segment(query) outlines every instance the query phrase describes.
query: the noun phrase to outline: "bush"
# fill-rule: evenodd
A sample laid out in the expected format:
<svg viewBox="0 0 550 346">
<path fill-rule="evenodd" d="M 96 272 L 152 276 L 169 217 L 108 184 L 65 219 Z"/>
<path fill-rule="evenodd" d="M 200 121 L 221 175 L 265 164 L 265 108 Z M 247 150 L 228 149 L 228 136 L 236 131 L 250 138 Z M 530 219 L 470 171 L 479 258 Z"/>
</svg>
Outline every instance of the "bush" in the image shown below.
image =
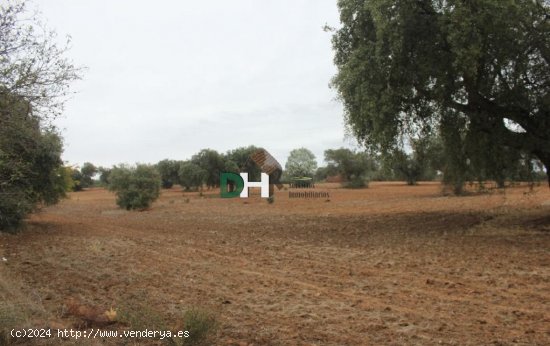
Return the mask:
<svg viewBox="0 0 550 346">
<path fill-rule="evenodd" d="M 123 165 L 113 168 L 109 176 L 110 179 L 109 190 L 115 192 L 117 199 L 116 203 L 122 208 L 129 210 L 142 209 L 148 208 L 160 196 L 161 182 L 160 174 L 154 167 L 149 165 L 139 164 L 133 167 Z"/>
<path fill-rule="evenodd" d="M 184 329 L 189 332 L 189 337 L 184 339 L 184 345 L 191 345 L 196 346 L 211 345 L 213 335 L 217 327 L 217 322 L 214 316 L 207 312 L 194 308 L 185 312 L 184 317 Z"/>
<path fill-rule="evenodd" d="M 337 173 L 348 182 L 344 186 L 351 188 L 356 188 L 367 187 L 366 178 L 369 172 L 374 171 L 376 166 L 374 158 L 370 156 L 368 152 L 356 152 L 343 148 L 338 149 L 330 149 L 325 151 L 325 161 L 328 163 L 327 168 L 332 174 Z"/>
<path fill-rule="evenodd" d="M 347 188 L 353 189 L 357 189 L 361 188 L 368 187 L 368 180 L 363 176 L 360 176 L 356 177 L 352 177 L 344 186 Z"/>
</svg>

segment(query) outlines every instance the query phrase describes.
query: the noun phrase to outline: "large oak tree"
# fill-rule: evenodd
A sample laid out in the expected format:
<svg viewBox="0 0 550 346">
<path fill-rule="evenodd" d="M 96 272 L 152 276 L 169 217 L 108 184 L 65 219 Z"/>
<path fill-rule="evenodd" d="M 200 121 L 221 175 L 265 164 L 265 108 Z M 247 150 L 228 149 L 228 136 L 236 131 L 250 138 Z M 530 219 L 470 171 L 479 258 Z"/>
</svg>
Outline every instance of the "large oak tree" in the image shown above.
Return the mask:
<svg viewBox="0 0 550 346">
<path fill-rule="evenodd" d="M 338 0 L 341 25 L 334 33 L 333 44 L 338 72 L 332 83 L 344 104 L 346 121 L 354 135 L 366 145 L 381 151 L 393 151 L 402 138 L 410 135 L 419 137 L 438 130 L 445 143 L 447 155 L 454 158 L 449 165 L 459 177 L 471 160 L 489 157 L 493 163 L 484 159 L 485 164 L 499 170 L 495 164 L 516 156 L 514 151 L 538 158 L 545 165 L 550 185 L 550 1 L 543 0 Z"/>
</svg>

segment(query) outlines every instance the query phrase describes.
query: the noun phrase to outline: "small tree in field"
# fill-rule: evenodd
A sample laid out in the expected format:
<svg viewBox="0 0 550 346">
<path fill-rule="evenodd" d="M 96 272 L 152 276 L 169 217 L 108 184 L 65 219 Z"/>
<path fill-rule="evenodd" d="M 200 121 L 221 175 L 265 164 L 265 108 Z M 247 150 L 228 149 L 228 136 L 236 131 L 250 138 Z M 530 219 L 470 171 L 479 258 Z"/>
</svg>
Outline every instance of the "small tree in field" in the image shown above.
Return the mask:
<svg viewBox="0 0 550 346">
<path fill-rule="evenodd" d="M 129 210 L 142 209 L 147 209 L 159 197 L 161 186 L 161 178 L 159 173 L 153 166 L 141 164 L 136 165 L 138 166 L 132 167 L 123 165 L 113 168 L 109 176 L 110 181 L 109 190 L 115 193 L 117 197 L 116 203 L 122 208 Z"/>
<path fill-rule="evenodd" d="M 93 164 L 89 162 L 85 162 L 81 168 L 80 171 L 82 175 L 83 179 L 83 181 L 82 179 L 83 187 L 92 187 L 94 183 L 93 178 L 98 171 L 98 168 L 93 165 Z"/>
<path fill-rule="evenodd" d="M 259 181 L 261 174 L 261 169 L 250 157 L 257 151 L 262 148 L 251 145 L 247 147 L 240 147 L 229 151 L 224 155 L 225 163 L 225 172 L 232 172 L 236 173 L 245 172 L 249 174 L 249 181 Z M 232 162 L 233 164 L 229 163 Z"/>
<path fill-rule="evenodd" d="M 191 162 L 197 165 L 201 168 L 206 172 L 206 178 L 204 183 L 210 188 L 219 186 L 220 179 L 220 175 L 225 169 L 225 165 L 224 158 L 217 151 L 210 149 L 204 149 L 197 153 L 191 158 Z"/>
<path fill-rule="evenodd" d="M 179 170 L 179 179 L 181 186 L 188 190 L 194 190 L 200 188 L 205 182 L 207 178 L 208 174 L 206 171 L 196 164 L 190 161 L 186 161 L 181 164 Z"/>
<path fill-rule="evenodd" d="M 393 154 L 392 160 L 394 169 L 396 172 L 398 177 L 404 178 L 408 185 L 416 185 L 422 174 L 423 167 L 422 167 L 420 162 L 416 158 L 414 154 L 408 154 L 401 150 L 396 150 Z"/>
<path fill-rule="evenodd" d="M 285 170 L 289 177 L 313 177 L 317 168 L 317 164 L 315 156 L 311 151 L 305 148 L 299 148 L 291 151 L 285 166 Z"/>
<path fill-rule="evenodd" d="M 102 186 L 107 187 L 108 187 L 110 179 L 109 180 L 109 176 L 111 172 L 111 168 L 100 167 L 98 168 L 99 176 L 99 180 Z"/>
<path fill-rule="evenodd" d="M 340 174 L 346 181 L 345 186 L 351 188 L 360 188 L 368 186 L 367 176 L 368 172 L 373 170 L 374 165 L 373 161 L 366 152 L 356 152 L 343 148 L 338 149 L 331 149 L 325 150 L 325 161 L 328 163 L 327 168 L 329 172 Z"/>
<path fill-rule="evenodd" d="M 178 182 L 178 174 L 180 162 L 173 160 L 166 159 L 157 163 L 156 167 L 161 176 L 162 184 L 162 188 L 167 189 L 172 188 L 173 185 Z"/>
</svg>

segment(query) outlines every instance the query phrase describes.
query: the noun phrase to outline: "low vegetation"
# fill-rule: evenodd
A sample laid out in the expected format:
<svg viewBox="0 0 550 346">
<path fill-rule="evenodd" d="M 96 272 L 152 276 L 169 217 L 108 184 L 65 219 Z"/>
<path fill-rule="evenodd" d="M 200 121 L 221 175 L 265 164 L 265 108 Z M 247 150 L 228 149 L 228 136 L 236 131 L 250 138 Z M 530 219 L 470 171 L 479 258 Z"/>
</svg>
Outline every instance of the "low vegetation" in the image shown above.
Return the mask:
<svg viewBox="0 0 550 346">
<path fill-rule="evenodd" d="M 116 202 L 120 207 L 128 210 L 143 209 L 149 208 L 154 201 L 159 197 L 161 186 L 161 178 L 159 173 L 153 166 L 141 164 L 134 166 L 129 166 L 123 165 L 114 167 L 109 175 L 110 179 L 109 190 L 115 193 L 117 198 Z"/>
</svg>

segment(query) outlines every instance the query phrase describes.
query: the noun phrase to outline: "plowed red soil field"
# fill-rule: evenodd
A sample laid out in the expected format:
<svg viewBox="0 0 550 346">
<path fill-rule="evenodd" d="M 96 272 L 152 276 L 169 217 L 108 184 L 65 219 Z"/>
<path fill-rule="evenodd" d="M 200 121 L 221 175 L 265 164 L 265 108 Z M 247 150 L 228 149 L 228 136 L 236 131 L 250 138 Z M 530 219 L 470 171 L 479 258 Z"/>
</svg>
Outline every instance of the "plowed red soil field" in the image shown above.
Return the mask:
<svg viewBox="0 0 550 346">
<path fill-rule="evenodd" d="M 182 313 L 192 307 L 213 313 L 219 324 L 211 344 L 219 345 L 550 345 L 550 190 L 543 185 L 530 192 L 526 185 L 459 197 L 443 195 L 439 184 L 431 182 L 409 187 L 401 183 L 372 183 L 368 189 L 348 190 L 331 183 L 318 186 L 315 191 L 329 191 L 330 198 L 288 199 L 288 190 L 277 191 L 272 205 L 256 194 L 247 199 L 220 199 L 216 190 L 201 195 L 182 191 L 177 187 L 165 191 L 150 210 L 135 212 L 118 209 L 112 194 L 100 188 L 71 194 L 69 199 L 33 215 L 21 233 L 0 235 L 0 284 L 4 305 L 20 306 L 28 314 L 24 322 L 35 327 L 120 330 L 131 328 L 122 321 L 123 310 L 142 317 L 132 328 L 181 328 Z M 113 344 L 156 344 L 154 339 L 94 339 L 80 340 L 53 338 L 38 343 Z M 119 314 L 111 323 L 93 314 L 109 310 Z M 16 344 L 33 343 L 31 339 L 17 339 Z"/>
</svg>

